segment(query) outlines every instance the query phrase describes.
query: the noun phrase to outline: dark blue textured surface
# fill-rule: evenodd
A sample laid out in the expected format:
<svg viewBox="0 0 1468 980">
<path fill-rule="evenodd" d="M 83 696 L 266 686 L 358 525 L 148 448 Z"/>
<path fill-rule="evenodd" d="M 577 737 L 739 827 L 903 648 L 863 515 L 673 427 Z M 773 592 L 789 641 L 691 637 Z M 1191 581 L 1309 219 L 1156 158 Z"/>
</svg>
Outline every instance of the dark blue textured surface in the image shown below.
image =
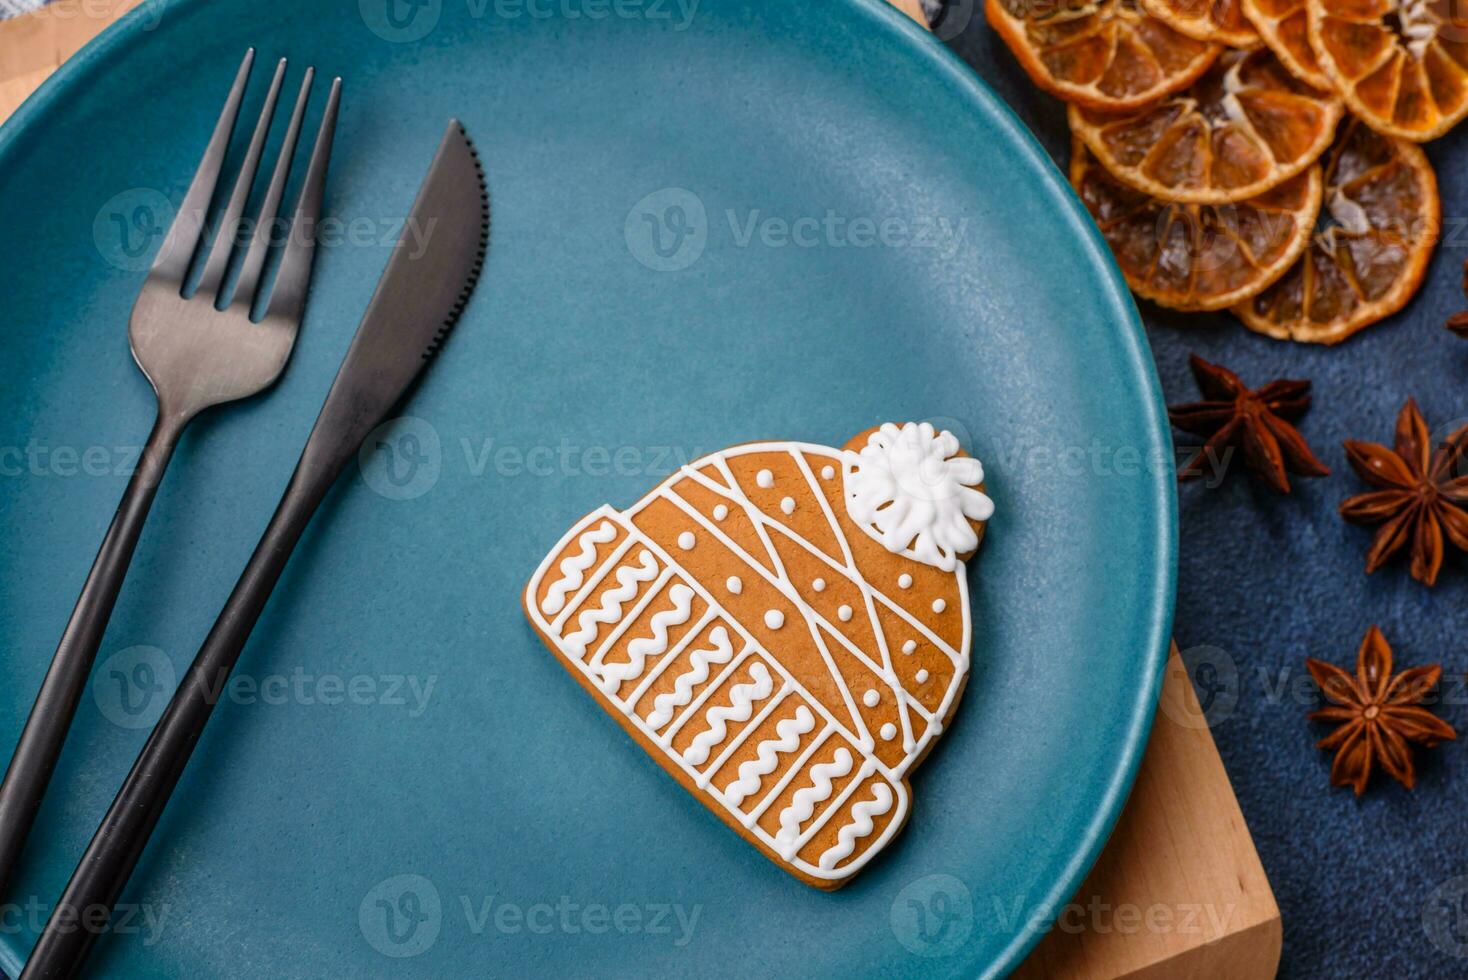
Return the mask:
<svg viewBox="0 0 1468 980">
<path fill-rule="evenodd" d="M 126 354 L 123 326 L 139 285 L 115 231 L 148 226 L 137 204 L 178 198 L 244 46 L 347 77 L 327 210 L 368 226 L 320 251 L 312 300 L 291 365 L 270 394 L 210 415 L 186 436 L 163 487 L 12 898 L 53 899 L 146 733 L 123 707 L 148 701 L 190 658 L 265 522 L 388 253 L 388 245 L 450 113 L 462 119 L 483 153 L 495 213 L 485 280 L 408 409 L 417 421 L 380 434 L 307 531 L 240 663 L 256 695 L 230 688 L 124 898 L 173 915 L 158 939 L 109 937 L 95 951 L 102 976 L 727 976 L 984 974 L 1019 956 L 1098 853 L 1146 742 L 1171 625 L 1176 513 L 1170 472 L 1138 465 L 1100 480 L 1052 454 L 1088 441 L 1163 457 L 1168 444 L 1154 371 L 1134 309 L 1089 222 L 1039 148 L 965 66 L 881 1 L 719 0 L 680 29 L 664 3 L 572 18 L 559 6 L 448 2 L 393 8 L 426 31 L 417 41 L 397 36 L 380 0 L 174 0 L 154 5 L 73 61 L 0 134 L 0 227 L 25 237 L 0 266 L 0 446 L 99 447 L 105 463 L 146 431 L 153 399 Z M 628 505 L 682 461 L 749 438 L 794 437 L 838 445 L 875 420 L 938 417 L 962 426 L 988 467 L 998 509 L 973 584 L 975 670 L 946 738 L 915 777 L 912 825 L 857 881 L 830 895 L 788 878 L 696 804 L 567 678 L 524 621 L 518 598 L 529 573 L 571 522 L 598 504 Z M 13 739 L 123 481 L 109 470 L 87 477 L 72 458 L 0 480 L 1 744 Z M 751 213 L 803 228 L 827 214 L 874 223 L 966 222 L 955 248 L 738 238 Z M 564 901 L 584 908 L 676 906 L 699 918 L 680 943 L 672 932 L 507 928 L 499 914 Z M 279 691 L 297 675 L 438 680 L 426 704 L 331 702 Z M 706 216 L 704 248 L 685 269 L 660 272 L 642 218 L 674 225 L 668 198 Z M 422 495 L 402 499 L 382 471 L 387 454 L 418 459 Z M 20 960 L 33 933 L 0 918 L 0 965 Z M 940 915 L 939 886 L 971 900 L 965 922 Z"/>
<path fill-rule="evenodd" d="M 1441 896 L 1468 893 L 1468 827 L 1468 744 L 1456 742 L 1419 756 L 1419 785 L 1412 793 L 1379 776 L 1360 803 L 1345 789 L 1328 787 L 1329 755 L 1312 747 L 1324 730 L 1304 720 L 1315 701 L 1302 664 L 1307 655 L 1352 667 L 1361 636 L 1372 622 L 1381 625 L 1401 666 L 1441 661 L 1445 674 L 1443 717 L 1468 732 L 1462 677 L 1467 661 L 1468 563 L 1454 553 L 1433 592 L 1412 581 L 1401 563 L 1366 577 L 1362 562 L 1372 531 L 1345 524 L 1335 512 L 1340 500 L 1363 489 L 1343 458 L 1343 438 L 1390 442 L 1396 413 L 1408 394 L 1415 396 L 1435 434 L 1468 415 L 1468 345 L 1440 328 L 1446 315 L 1465 306 L 1460 287 L 1468 197 L 1468 125 L 1425 147 L 1437 170 L 1443 198 L 1444 236 L 1419 296 L 1404 312 L 1334 349 L 1279 342 L 1250 333 L 1228 314 L 1176 314 L 1140 304 L 1169 404 L 1198 398 L 1186 360 L 1190 351 L 1233 368 L 1251 385 L 1282 376 L 1314 379 L 1315 402 L 1301 429 L 1334 474 L 1321 480 L 1299 480 L 1294 495 L 1280 499 L 1234 472 L 1218 490 L 1190 484 L 1180 490 L 1181 554 L 1176 637 L 1189 662 L 1208 662 L 1200 677 L 1235 686 L 1237 707 L 1214 718 L 1214 735 L 1282 910 L 1285 934 L 1282 978 L 1332 980 L 1346 976 L 1468 977 L 1468 961 L 1452 943 L 1434 944 L 1423 926 L 1448 906 Z M 1013 107 L 1062 166 L 1068 161 L 1068 132 L 1061 103 L 1037 90 L 977 11 L 950 44 Z"/>
</svg>

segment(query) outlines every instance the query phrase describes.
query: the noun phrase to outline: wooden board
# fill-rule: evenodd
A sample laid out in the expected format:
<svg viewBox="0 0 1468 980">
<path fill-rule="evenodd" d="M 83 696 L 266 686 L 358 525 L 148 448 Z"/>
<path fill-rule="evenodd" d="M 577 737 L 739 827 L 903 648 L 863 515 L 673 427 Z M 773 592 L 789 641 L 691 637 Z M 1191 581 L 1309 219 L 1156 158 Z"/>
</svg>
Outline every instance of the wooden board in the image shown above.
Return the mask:
<svg viewBox="0 0 1468 980">
<path fill-rule="evenodd" d="M 1014 976 L 1024 980 L 1263 980 L 1276 974 L 1283 935 L 1278 908 L 1182 663 L 1175 650 L 1170 660 L 1157 722 L 1132 795 L 1103 854 L 1072 902 L 1058 911 L 1058 922 Z M 7 117 L 65 59 L 141 0 L 61 0 L 49 7 L 0 24 L 0 121 Z M 890 1 L 926 27 L 917 0 Z"/>
</svg>

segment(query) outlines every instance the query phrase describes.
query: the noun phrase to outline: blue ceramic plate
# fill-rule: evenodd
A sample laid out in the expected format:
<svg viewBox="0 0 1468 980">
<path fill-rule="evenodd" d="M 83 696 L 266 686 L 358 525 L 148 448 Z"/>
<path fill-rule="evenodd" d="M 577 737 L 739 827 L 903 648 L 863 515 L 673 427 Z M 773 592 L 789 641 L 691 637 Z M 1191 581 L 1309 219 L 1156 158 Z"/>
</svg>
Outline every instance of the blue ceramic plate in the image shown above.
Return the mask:
<svg viewBox="0 0 1468 980">
<path fill-rule="evenodd" d="M 565 0 L 186 0 L 151 4 L 72 61 L 0 133 L 0 225 L 7 237 L 0 344 L 1 743 L 13 741 L 152 417 L 151 392 L 127 354 L 125 323 L 151 249 L 184 189 L 244 48 L 346 79 L 315 294 L 291 365 L 275 391 L 208 417 L 187 436 L 158 498 L 20 877 L 0 915 L 0 966 L 13 975 L 177 677 L 192 657 L 273 508 L 448 116 L 462 117 L 487 161 L 495 224 L 487 272 L 465 318 L 396 427 L 379 434 L 307 532 L 125 897 L 122 921 L 94 955 L 107 976 L 995 975 L 1016 964 L 1090 867 L 1125 799 L 1150 727 L 1170 628 L 1176 548 L 1169 445 L 1149 354 L 1125 288 L 1063 180 L 1011 115 L 947 50 L 876 0 L 702 2 Z M 826 895 L 785 876 L 678 788 L 565 674 L 522 618 L 518 594 L 538 559 L 576 518 L 603 502 L 625 507 L 682 461 L 740 441 L 783 437 L 835 445 L 879 420 L 927 418 L 953 428 L 984 459 L 998 510 L 972 580 L 974 673 L 948 735 L 914 778 L 914 814 L 904 834 L 847 889 Z"/>
</svg>

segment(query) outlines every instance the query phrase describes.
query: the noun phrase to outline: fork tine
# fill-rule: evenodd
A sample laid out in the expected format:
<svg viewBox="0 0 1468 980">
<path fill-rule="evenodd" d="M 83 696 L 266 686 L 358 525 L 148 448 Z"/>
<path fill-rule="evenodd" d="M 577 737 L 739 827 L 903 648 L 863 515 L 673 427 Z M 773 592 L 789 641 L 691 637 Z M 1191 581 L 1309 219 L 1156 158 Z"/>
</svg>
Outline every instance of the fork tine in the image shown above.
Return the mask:
<svg viewBox="0 0 1468 980">
<path fill-rule="evenodd" d="M 234 293 L 232 304 L 248 308 L 253 305 L 259 280 L 270 246 L 279 207 L 292 165 L 303 119 L 314 77 L 314 68 L 307 67 L 305 74 L 271 180 Z"/>
<path fill-rule="evenodd" d="M 255 54 L 254 48 L 248 48 L 245 54 L 212 135 L 181 206 L 151 267 L 150 276 L 166 277 L 181 282 L 186 274 L 197 246 L 207 210 L 215 190 L 252 67 Z"/>
<path fill-rule="evenodd" d="M 325 180 L 337 119 L 342 81 L 340 77 L 334 79 L 313 150 L 306 178 L 301 189 L 288 240 L 277 274 L 267 310 L 267 318 L 283 320 L 292 330 L 299 326 L 307 294 L 316 243 L 316 232 L 322 205 Z"/>
<path fill-rule="evenodd" d="M 219 289 L 237 237 L 242 216 L 256 173 L 281 88 L 287 59 L 280 59 L 251 140 L 248 151 L 228 202 L 206 262 L 205 269 L 196 291 L 196 295 L 214 296 Z"/>
</svg>

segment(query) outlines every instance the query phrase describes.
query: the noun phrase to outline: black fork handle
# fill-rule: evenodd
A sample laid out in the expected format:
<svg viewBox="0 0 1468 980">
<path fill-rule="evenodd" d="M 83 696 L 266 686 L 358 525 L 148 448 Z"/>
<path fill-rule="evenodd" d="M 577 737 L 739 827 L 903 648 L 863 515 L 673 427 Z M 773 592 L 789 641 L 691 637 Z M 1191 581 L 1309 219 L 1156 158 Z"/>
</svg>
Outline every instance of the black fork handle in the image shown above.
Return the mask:
<svg viewBox="0 0 1468 980">
<path fill-rule="evenodd" d="M 58 760 L 156 492 L 187 420 L 160 412 L 86 580 L 21 735 L 0 789 L 0 896 L 6 895 L 26 840 Z"/>
<path fill-rule="evenodd" d="M 193 752 L 245 644 L 300 537 L 337 473 L 304 480 L 299 469 L 217 620 L 157 724 L 88 847 L 21 974 L 22 980 L 54 980 L 78 976 L 99 930 L 84 923 L 99 921 L 101 908 L 110 913 L 136 865 Z"/>
</svg>

